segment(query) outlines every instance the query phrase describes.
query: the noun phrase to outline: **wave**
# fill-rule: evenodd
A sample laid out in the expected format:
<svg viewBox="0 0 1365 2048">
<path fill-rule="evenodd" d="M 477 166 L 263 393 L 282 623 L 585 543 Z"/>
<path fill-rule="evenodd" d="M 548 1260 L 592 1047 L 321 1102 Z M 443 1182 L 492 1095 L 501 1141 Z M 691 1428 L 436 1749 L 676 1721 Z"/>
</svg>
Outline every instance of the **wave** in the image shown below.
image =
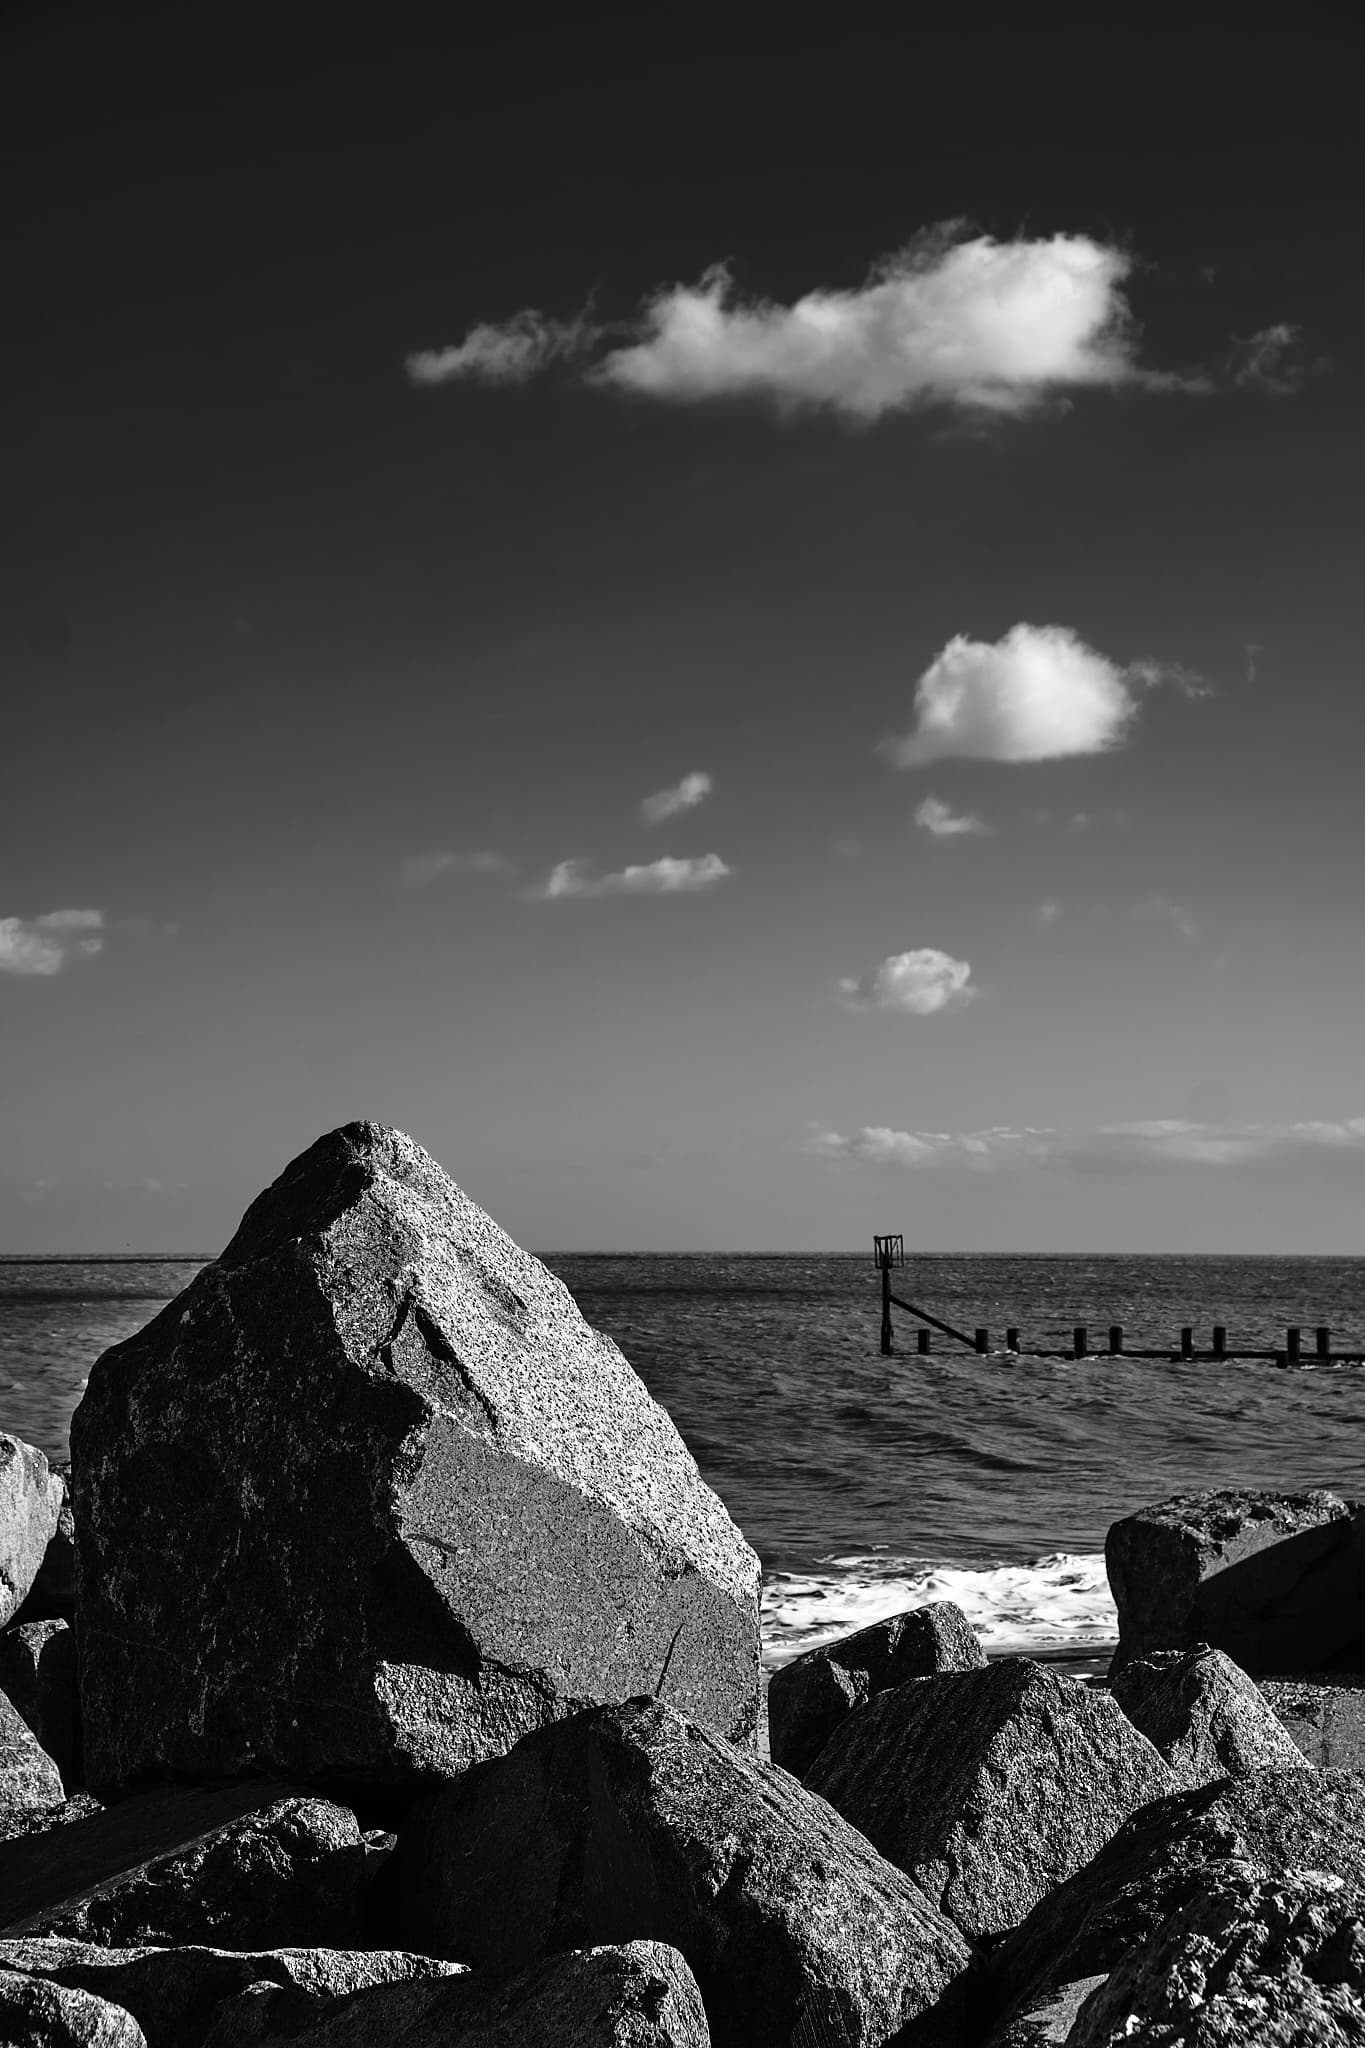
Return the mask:
<svg viewBox="0 0 1365 2048">
<path fill-rule="evenodd" d="M 810 1650 L 905 1610 L 945 1599 L 961 1607 L 987 1651 L 1027 1653 L 1065 1648 L 1101 1651 L 1117 1643 L 1117 1619 L 1101 1554 L 1057 1553 L 1026 1564 L 995 1564 L 980 1567 L 882 1555 L 831 1557 L 811 1573 L 774 1573 L 765 1580 L 762 1598 L 763 1663 L 771 1670 Z"/>
</svg>

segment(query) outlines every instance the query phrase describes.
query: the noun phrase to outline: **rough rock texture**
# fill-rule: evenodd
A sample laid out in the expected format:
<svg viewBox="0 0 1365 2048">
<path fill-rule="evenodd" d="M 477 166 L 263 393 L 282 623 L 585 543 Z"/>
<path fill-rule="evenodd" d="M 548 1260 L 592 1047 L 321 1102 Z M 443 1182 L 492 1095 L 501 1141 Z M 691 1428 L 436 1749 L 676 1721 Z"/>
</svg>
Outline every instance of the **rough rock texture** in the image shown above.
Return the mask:
<svg viewBox="0 0 1365 2048">
<path fill-rule="evenodd" d="M 908 2024 L 907 2042 L 951 2040 L 958 2021 L 968 1945 L 911 1881 L 890 1866 L 829 1807 L 784 1772 L 648 1699 L 589 1711 L 523 1740 L 507 1757 L 481 1765 L 413 1811 L 388 1870 L 390 1909 L 406 1940 L 481 1968 L 511 1969 L 558 1949 L 644 1938 L 677 1946 L 697 1976 L 715 2042 L 745 2048 L 764 2041 L 838 2041 L 842 2048 L 885 2042 Z"/>
<path fill-rule="evenodd" d="M 99 1803 L 86 1793 L 78 1792 L 58 1805 L 30 1808 L 0 1808 L 0 1871 L 4 1865 L 3 1846 L 12 1842 L 47 1833 L 52 1829 L 87 1817 L 102 1810 Z M 4 1881 L 0 1875 L 0 1890 Z"/>
<path fill-rule="evenodd" d="M 878 1622 L 850 1636 L 808 1652 L 773 1673 L 768 1690 L 769 1741 L 772 1760 L 802 1779 L 836 1726 L 871 1695 L 913 1679 L 945 1672 L 985 1667 L 986 1656 L 964 1613 L 952 1602 L 937 1602 Z"/>
<path fill-rule="evenodd" d="M 1188 1651 L 1153 1652 L 1128 1664 L 1112 1681 L 1112 1694 L 1135 1727 L 1161 1752 L 1182 1785 L 1192 1787 L 1259 1769 L 1305 1768 L 1307 1758 L 1287 1733 L 1255 1683 L 1223 1653 L 1202 1645 Z"/>
<path fill-rule="evenodd" d="M 68 1793 L 82 1783 L 77 1661 L 74 1633 L 69 1624 L 57 1618 L 14 1625 L 0 1632 L 0 1686 L 58 1769 Z"/>
<path fill-rule="evenodd" d="M 111 1948 L 56 1938 L 0 1941 L 0 1971 L 17 1972 L 88 1993 L 121 2006 L 138 2021 L 149 2048 L 199 2048 L 221 2014 L 245 1992 L 255 1987 L 278 1996 L 277 2019 L 298 2028 L 315 2023 L 357 1992 L 378 1985 L 460 1975 L 459 1965 L 403 1951 L 300 1948 L 239 1952 L 198 1946 Z"/>
<path fill-rule="evenodd" d="M 1083 2006 L 1069 2040 L 1074 2048 L 1112 2048 L 1136 2040 L 1150 2048 L 1268 2048 L 1272 2044 L 1313 2044 L 1313 2048 L 1357 2048 L 1365 2038 L 1365 1894 L 1319 1872 L 1285 1872 L 1269 1878 L 1232 1862 L 1209 1873 L 1204 1891 L 1125 1957 Z"/>
<path fill-rule="evenodd" d="M 18 1623 L 57 1618 L 71 1622 L 75 1619 L 75 1570 L 74 1521 L 70 1498 L 70 1459 L 49 1460 L 49 1477 L 61 1487 L 57 1521 L 29 1590 L 14 1618 Z"/>
<path fill-rule="evenodd" d="M 0 1691 L 0 1808 L 47 1808 L 61 1803 L 65 1796 L 61 1775 L 55 1762 L 40 1745 L 28 1724 L 6 1695 Z"/>
<path fill-rule="evenodd" d="M 199 1793 L 133 1802 L 0 1848 L 0 1906 L 3 1936 L 50 1934 L 112 1946 L 206 1941 L 236 1949 L 351 1943 L 357 1939 L 366 1850 L 353 1814 L 318 1799 L 286 1795 L 261 1803 L 261 1789 L 250 1789 L 253 1808 L 193 1832 L 196 1806 L 201 1822 L 213 1814 L 214 1800 Z"/>
<path fill-rule="evenodd" d="M 62 1481 L 51 1473 L 43 1453 L 10 1434 L 0 1434 L 0 1628 L 13 1618 L 29 1592 L 57 1526 L 63 1495 Z"/>
<path fill-rule="evenodd" d="M 1299 1494 L 1225 1491 L 1173 1497 L 1112 1525 L 1105 1543 L 1106 1566 L 1118 1613 L 1119 1642 L 1110 1673 L 1153 1650 L 1189 1648 L 1201 1642 L 1220 1648 L 1248 1672 L 1282 1674 L 1340 1665 L 1359 1670 L 1365 1642 L 1365 1578 L 1360 1527 L 1352 1506 L 1325 1490 Z"/>
<path fill-rule="evenodd" d="M 1163 1760 L 1109 1696 L 1024 1658 L 1007 1658 L 979 1670 L 916 1680 L 874 1697 L 837 1729 L 808 1773 L 807 1783 L 924 1890 L 971 1939 L 999 1935 L 1018 1924 L 1049 1888 L 1080 1869 L 1138 1807 L 1171 1791 L 1177 1782 Z"/>
<path fill-rule="evenodd" d="M 123 2009 L 90 1994 L 22 1975 L 0 1970 L 0 2040 L 6 2048 L 146 2048 L 145 2039 L 135 2020 Z"/>
<path fill-rule="evenodd" d="M 456 1980 L 388 1985 L 360 1993 L 300 2032 L 286 1994 L 260 1985 L 226 2009 L 203 2048 L 283 2048 L 286 2042 L 305 2048 L 384 2048 L 401 2041 L 403 2048 L 710 2048 L 710 2034 L 695 1980 L 678 1951 L 659 1943 L 636 1942 L 555 1955 L 506 1981 L 463 1976 Z"/>
<path fill-rule="evenodd" d="M 72 1425 L 86 1770 L 96 1792 L 164 1775 L 231 1776 L 262 1768 L 332 1786 L 445 1778 L 582 1704 L 653 1690 L 739 1740 L 753 1737 L 759 1696 L 758 1563 L 675 1431 L 613 1342 L 587 1326 L 564 1286 L 501 1231 L 409 1137 L 360 1122 L 323 1137 L 251 1206 L 227 1250 L 144 1330 L 97 1361 Z"/>
<path fill-rule="evenodd" d="M 1104 1973 L 1046 1988 L 1035 2000 L 1011 2012 L 989 2036 L 986 2048 L 1057 2048 L 1068 2041 L 1078 2013 L 1090 1994 L 1107 1981 Z"/>
<path fill-rule="evenodd" d="M 1086 1868 L 1046 1897 L 993 1959 L 1002 2003 L 1013 1997 L 1030 2004 L 1048 1987 L 1114 1969 L 1130 1947 L 1147 1939 L 1165 1919 L 1202 1894 L 1212 1867 L 1231 1859 L 1251 1865 L 1264 1878 L 1294 1867 L 1329 1873 L 1355 1887 L 1365 1882 L 1365 1771 L 1266 1771 L 1177 1794 L 1139 1811 Z"/>
<path fill-rule="evenodd" d="M 1310 1762 L 1320 1768 L 1365 1767 L 1365 1681 L 1360 1674 L 1313 1674 L 1303 1678 L 1265 1678 L 1258 1681 L 1262 1694 L 1291 1739 Z"/>
</svg>

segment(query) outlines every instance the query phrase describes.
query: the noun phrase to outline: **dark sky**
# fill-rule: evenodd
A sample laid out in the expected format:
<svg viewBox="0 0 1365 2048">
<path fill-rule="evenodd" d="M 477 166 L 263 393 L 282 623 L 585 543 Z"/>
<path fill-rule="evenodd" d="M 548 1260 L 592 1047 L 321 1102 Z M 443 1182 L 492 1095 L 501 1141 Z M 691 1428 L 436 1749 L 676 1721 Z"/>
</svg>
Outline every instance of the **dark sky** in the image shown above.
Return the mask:
<svg viewBox="0 0 1365 2048">
<path fill-rule="evenodd" d="M 0 1249 L 217 1248 L 253 1192 L 330 1124 L 369 1114 L 407 1127 L 515 1234 L 538 1247 L 857 1246 L 877 1227 L 938 1248 L 1357 1249 L 1365 1206 L 1360 761 L 1362 32 L 1345 6 L 1266 19 L 1219 10 L 838 15 L 540 21 L 433 9 L 79 7 L 9 9 L 0 28 L 3 463 L 0 467 Z M 1019 367 L 1029 307 L 992 271 L 899 341 L 865 327 L 893 255 L 933 229 L 908 292 L 944 283 L 973 250 L 1050 290 L 1058 248 L 1093 256 L 1107 320 L 1072 345 L 1045 308 L 1045 369 Z M 715 264 L 730 266 L 703 391 L 651 335 L 649 304 L 696 312 Z M 794 306 L 842 294 L 819 394 L 792 367 Z M 920 678 L 968 675 L 950 745 L 877 747 L 925 727 Z M 933 361 L 930 384 L 854 413 L 855 350 L 879 372 Z M 495 368 L 529 308 L 554 346 L 517 378 Z M 479 361 L 423 385 L 406 365 L 488 330 Z M 987 397 L 961 370 L 966 323 L 989 322 Z M 640 805 L 693 774 L 710 787 L 652 824 Z M 608 367 L 633 347 L 662 388 L 632 389 Z"/>
</svg>

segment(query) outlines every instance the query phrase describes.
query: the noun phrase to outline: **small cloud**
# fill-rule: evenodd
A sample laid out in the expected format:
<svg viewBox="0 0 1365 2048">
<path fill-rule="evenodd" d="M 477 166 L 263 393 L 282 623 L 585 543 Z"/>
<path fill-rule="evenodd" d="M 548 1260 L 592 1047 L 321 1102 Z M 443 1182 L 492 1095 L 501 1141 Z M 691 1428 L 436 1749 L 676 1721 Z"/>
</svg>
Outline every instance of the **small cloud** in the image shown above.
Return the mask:
<svg viewBox="0 0 1365 2048">
<path fill-rule="evenodd" d="M 839 987 L 851 1007 L 866 1010 L 886 1010 L 924 1016 L 967 1003 L 974 994 L 968 962 L 958 960 L 936 948 L 920 948 L 887 958 L 859 978 L 840 980 Z"/>
<path fill-rule="evenodd" d="M 69 960 L 97 955 L 103 948 L 104 914 L 98 910 L 64 908 L 26 920 L 18 917 L 0 918 L 0 972 L 24 976 L 57 974 Z"/>
<path fill-rule="evenodd" d="M 555 865 L 545 883 L 533 893 L 540 901 L 574 897 L 599 897 L 623 895 L 667 895 L 702 891 L 719 883 L 733 872 L 719 856 L 710 854 L 694 858 L 664 857 L 649 864 L 628 866 L 620 871 L 594 877 L 584 871 L 581 861 L 565 860 Z"/>
<path fill-rule="evenodd" d="M 915 723 L 911 733 L 882 742 L 881 749 L 897 767 L 915 767 L 949 755 L 1015 763 L 1057 759 L 1106 751 L 1121 741 L 1137 708 L 1121 669 L 1067 628 L 1019 623 L 994 644 L 954 636 L 918 681 L 914 701 Z"/>
<path fill-rule="evenodd" d="M 916 825 L 936 838 L 989 834 L 992 828 L 974 815 L 954 812 L 949 805 L 931 795 L 925 797 L 916 809 L 914 816 Z"/>
<path fill-rule="evenodd" d="M 1183 664 L 1144 658 L 1129 663 L 1124 672 L 1126 680 L 1148 688 L 1169 687 L 1190 701 L 1213 695 L 1213 685 L 1197 671 Z"/>
<path fill-rule="evenodd" d="M 863 1127 L 846 1135 L 815 1125 L 808 1131 L 807 1150 L 830 1160 L 917 1170 L 963 1169 L 991 1174 L 1029 1168 L 1112 1175 L 1171 1170 L 1287 1169 L 1332 1166 L 1365 1176 L 1365 1117 L 1352 1119 L 1275 1125 L 1218 1123 L 1169 1119 L 1076 1129 L 997 1127 L 966 1133 L 900 1130 L 885 1126 Z"/>
<path fill-rule="evenodd" d="M 598 331 L 582 316 L 570 321 L 557 321 L 529 308 L 500 324 L 477 324 L 460 344 L 409 355 L 405 365 L 409 380 L 418 386 L 431 386 L 461 380 L 497 385 L 525 383 L 559 360 L 574 358 L 592 346 Z"/>
<path fill-rule="evenodd" d="M 1160 894 L 1152 893 L 1133 904 L 1132 914 L 1141 918 L 1167 923 L 1189 942 L 1198 938 L 1198 926 L 1193 916 L 1185 907 Z"/>
<path fill-rule="evenodd" d="M 403 862 L 400 872 L 403 885 L 410 887 L 423 887 L 449 875 L 466 874 L 506 875 L 515 872 L 515 864 L 491 849 L 460 851 L 434 849 L 411 857 Z"/>
<path fill-rule="evenodd" d="M 683 776 L 677 784 L 645 798 L 641 804 L 641 813 L 646 823 L 657 824 L 699 805 L 712 793 L 713 781 L 710 775 L 703 771 L 694 771 Z"/>
<path fill-rule="evenodd" d="M 1030 913 L 1031 920 L 1041 928 L 1048 928 L 1058 920 L 1062 912 L 1062 905 L 1057 898 L 1046 898 L 1037 904 Z"/>
<path fill-rule="evenodd" d="M 1306 381 L 1324 366 L 1319 362 L 1310 361 L 1304 353 L 1302 329 L 1291 323 L 1276 323 L 1235 344 L 1230 363 L 1231 380 L 1237 386 L 1273 395 L 1289 395 L 1299 390 Z"/>
</svg>

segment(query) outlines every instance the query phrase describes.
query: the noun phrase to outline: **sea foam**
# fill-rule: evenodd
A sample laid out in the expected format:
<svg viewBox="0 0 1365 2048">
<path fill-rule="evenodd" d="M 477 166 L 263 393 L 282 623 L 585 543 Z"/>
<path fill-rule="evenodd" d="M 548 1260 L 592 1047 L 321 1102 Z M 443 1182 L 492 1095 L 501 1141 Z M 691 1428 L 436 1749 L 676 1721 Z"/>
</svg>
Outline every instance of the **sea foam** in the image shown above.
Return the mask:
<svg viewBox="0 0 1365 2048">
<path fill-rule="evenodd" d="M 765 1580 L 762 1601 L 764 1665 L 772 1670 L 802 1653 L 905 1610 L 938 1601 L 952 1601 L 963 1610 L 987 1652 L 1026 1654 L 1067 1649 L 1102 1651 L 1117 1641 L 1117 1619 L 1101 1553 L 1080 1555 L 1060 1553 L 1025 1564 L 1000 1564 L 975 1567 L 882 1555 L 830 1557 L 811 1573 L 774 1573 Z"/>
</svg>

